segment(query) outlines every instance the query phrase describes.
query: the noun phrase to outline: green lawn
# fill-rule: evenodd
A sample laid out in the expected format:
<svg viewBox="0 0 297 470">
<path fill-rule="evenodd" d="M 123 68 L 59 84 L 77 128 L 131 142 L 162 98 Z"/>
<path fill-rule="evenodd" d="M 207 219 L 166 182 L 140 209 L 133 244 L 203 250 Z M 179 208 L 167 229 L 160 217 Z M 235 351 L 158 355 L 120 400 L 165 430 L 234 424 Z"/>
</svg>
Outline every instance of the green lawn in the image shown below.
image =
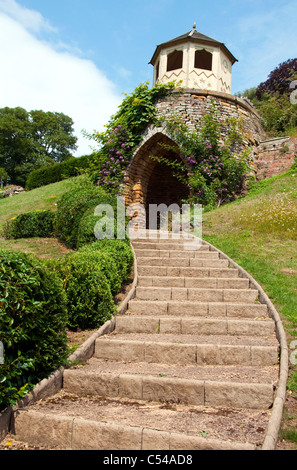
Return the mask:
<svg viewBox="0 0 297 470">
<path fill-rule="evenodd" d="M 80 177 L 68 179 L 63 181 L 38 188 L 34 190 L 25 192 L 15 196 L 3 199 L 0 199 L 0 228 L 4 226 L 5 221 L 22 213 L 37 210 L 55 210 L 55 205 L 60 197 L 67 191 L 69 190 L 75 181 L 79 181 Z"/>
</svg>

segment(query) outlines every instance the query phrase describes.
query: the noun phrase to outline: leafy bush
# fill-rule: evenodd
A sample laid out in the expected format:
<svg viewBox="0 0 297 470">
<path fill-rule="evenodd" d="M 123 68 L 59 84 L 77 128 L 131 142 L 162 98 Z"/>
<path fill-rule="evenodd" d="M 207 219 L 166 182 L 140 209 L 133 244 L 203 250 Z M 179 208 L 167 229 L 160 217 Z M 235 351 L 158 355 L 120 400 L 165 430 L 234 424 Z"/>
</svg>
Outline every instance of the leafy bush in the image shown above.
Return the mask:
<svg viewBox="0 0 297 470">
<path fill-rule="evenodd" d="M 22 253 L 0 250 L 0 340 L 4 343 L 5 361 L 0 370 L 0 409 L 3 409 L 25 395 L 31 386 L 48 375 L 63 364 L 67 356 L 67 347 L 66 324 L 67 320 L 66 299 L 62 289 L 62 285 L 56 275 L 45 268 L 37 258 L 31 257 Z"/>
<path fill-rule="evenodd" d="M 172 160 L 162 156 L 151 156 L 152 159 L 171 167 L 176 178 L 188 187 L 190 195 L 187 202 L 202 204 L 206 211 L 222 204 L 233 200 L 236 196 L 241 194 L 251 170 L 249 166 L 249 149 L 243 150 L 244 136 L 242 130 L 242 124 L 240 120 L 229 118 L 224 121 L 223 126 L 225 134 L 224 143 L 221 142 L 221 130 L 222 126 L 217 107 L 213 100 L 209 114 L 203 116 L 195 131 L 191 131 L 182 118 L 173 114 L 164 120 L 169 134 L 178 145 L 181 152 L 181 159 Z M 172 146 L 173 151 L 177 150 Z M 170 149 L 170 145 L 165 147 Z"/>
<path fill-rule="evenodd" d="M 266 93 L 273 94 L 277 93 L 281 95 L 289 93 L 289 87 L 290 83 L 297 75 L 297 58 L 293 58 L 295 59 L 290 59 L 282 63 L 272 71 L 270 73 L 267 80 L 259 85 L 256 90 L 256 96 L 260 101 Z"/>
<path fill-rule="evenodd" d="M 133 151 L 140 142 L 144 131 L 148 124 L 153 123 L 157 125 L 158 123 L 156 103 L 158 99 L 166 95 L 175 88 L 174 82 L 166 84 L 158 84 L 150 89 L 148 83 L 144 83 L 138 86 L 131 94 L 126 96 L 115 114 L 110 120 L 106 127 L 106 131 L 102 133 L 96 132 L 86 137 L 96 141 L 100 145 L 100 149 L 97 154 L 98 158 L 97 168 L 93 173 L 93 177 L 95 182 L 113 194 L 117 194 L 124 177 L 127 173 L 127 169 L 133 155 Z"/>
<path fill-rule="evenodd" d="M 91 168 L 93 163 L 94 157 L 93 155 L 88 155 L 78 158 L 71 158 L 64 162 L 50 166 L 46 166 L 37 170 L 32 171 L 29 175 L 26 182 L 26 188 L 30 190 L 46 185 L 50 184 L 72 177 L 76 176 L 86 171 Z"/>
<path fill-rule="evenodd" d="M 55 214 L 50 211 L 35 211 L 22 214 L 6 222 L 4 228 L 4 232 L 5 238 L 10 239 L 26 238 L 45 237 L 52 237 L 54 230 L 54 222 Z"/>
<path fill-rule="evenodd" d="M 80 222 L 83 217 L 88 210 L 93 209 L 93 211 L 98 204 L 108 204 L 113 207 L 116 214 L 117 206 L 117 199 L 107 194 L 104 190 L 93 185 L 90 184 L 80 188 L 78 187 L 64 194 L 59 201 L 55 221 L 55 232 L 59 239 L 71 248 L 77 248 L 77 240 Z"/>
<path fill-rule="evenodd" d="M 115 263 L 116 265 L 118 280 L 118 286 L 121 286 L 124 281 L 127 280 L 131 272 L 134 260 L 134 256 L 128 239 L 122 240 L 115 239 L 115 240 L 104 239 L 102 240 L 98 240 L 91 244 L 85 246 L 79 250 L 79 253 L 86 254 L 99 252 L 97 253 L 109 255 Z M 119 291 L 114 290 L 112 286 L 112 291 L 117 294 Z"/>
<path fill-rule="evenodd" d="M 112 260 L 101 259 L 101 265 L 98 257 L 95 252 L 90 254 L 76 252 L 76 253 L 68 255 L 63 259 L 54 262 L 54 266 L 57 273 L 63 283 L 67 299 L 68 323 L 68 327 L 73 330 L 82 329 L 82 330 L 96 328 L 100 326 L 110 319 L 115 312 L 115 306 L 112 295 L 109 281 L 104 273 L 109 269 L 114 269 L 116 265 L 112 265 Z M 111 272 L 110 278 L 113 276 Z"/>
</svg>

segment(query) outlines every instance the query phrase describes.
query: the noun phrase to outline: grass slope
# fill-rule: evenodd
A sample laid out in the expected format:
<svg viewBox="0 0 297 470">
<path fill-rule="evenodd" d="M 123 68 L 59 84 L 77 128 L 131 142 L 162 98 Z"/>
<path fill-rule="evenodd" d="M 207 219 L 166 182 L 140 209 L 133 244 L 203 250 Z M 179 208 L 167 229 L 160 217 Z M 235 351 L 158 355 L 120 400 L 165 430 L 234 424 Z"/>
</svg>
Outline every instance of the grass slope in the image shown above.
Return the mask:
<svg viewBox="0 0 297 470">
<path fill-rule="evenodd" d="M 79 181 L 80 176 L 76 178 L 71 178 L 63 181 L 38 188 L 31 191 L 25 192 L 15 196 L 3 199 L 0 199 L 0 228 L 2 228 L 5 222 L 9 219 L 23 213 L 36 210 L 55 210 L 55 205 L 60 197 L 67 191 L 71 189 L 71 187 L 75 181 Z"/>
<path fill-rule="evenodd" d="M 0 247 L 9 250 L 21 251 L 28 254 L 33 254 L 41 258 L 50 258 L 55 259 L 64 256 L 68 251 L 58 240 L 52 239 L 44 239 L 38 238 L 11 240 L 5 240 L 1 235 L 1 231 L 3 234 L 3 227 L 6 221 L 23 213 L 36 210 L 56 210 L 56 203 L 63 194 L 71 189 L 74 185 L 83 183 L 83 177 L 78 177 L 72 178 L 56 183 L 41 187 L 31 191 L 22 193 L 18 195 L 0 200 Z"/>
<path fill-rule="evenodd" d="M 204 214 L 203 229 L 203 238 L 224 252 L 251 274 L 262 286 L 280 313 L 287 333 L 288 344 L 297 339 L 297 192 L 297 170 L 257 183 L 246 197 L 210 212 Z M 285 415 L 283 437 L 297 443 L 297 433 L 293 431 L 297 424 L 297 366 L 290 362 L 290 375 L 288 386 L 289 411 Z"/>
</svg>

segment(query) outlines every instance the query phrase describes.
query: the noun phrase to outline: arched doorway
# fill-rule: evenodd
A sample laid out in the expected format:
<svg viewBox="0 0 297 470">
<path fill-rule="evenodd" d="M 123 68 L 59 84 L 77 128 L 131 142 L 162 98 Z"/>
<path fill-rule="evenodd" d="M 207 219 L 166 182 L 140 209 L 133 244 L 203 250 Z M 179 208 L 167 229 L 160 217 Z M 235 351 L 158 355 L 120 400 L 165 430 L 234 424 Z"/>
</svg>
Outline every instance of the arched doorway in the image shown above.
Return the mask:
<svg viewBox="0 0 297 470">
<path fill-rule="evenodd" d="M 173 204 L 182 205 L 182 201 L 188 197 L 189 193 L 188 187 L 177 178 L 171 167 L 154 159 L 153 157 L 164 157 L 169 160 L 174 161 L 181 159 L 178 147 L 167 135 L 161 132 L 156 132 L 146 139 L 136 152 L 128 170 L 128 174 L 126 182 L 126 206 L 133 204 L 140 204 L 146 209 L 146 219 L 148 224 L 149 205 L 154 204 L 158 205 L 163 204 L 169 206 Z"/>
</svg>

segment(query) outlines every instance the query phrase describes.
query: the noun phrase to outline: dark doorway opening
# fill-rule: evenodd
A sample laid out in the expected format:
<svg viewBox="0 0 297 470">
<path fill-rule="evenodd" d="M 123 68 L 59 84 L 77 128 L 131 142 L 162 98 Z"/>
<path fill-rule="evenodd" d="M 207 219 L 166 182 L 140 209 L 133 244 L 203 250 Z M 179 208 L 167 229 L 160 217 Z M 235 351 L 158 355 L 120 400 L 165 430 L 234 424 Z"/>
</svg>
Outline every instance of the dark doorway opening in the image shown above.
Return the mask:
<svg viewBox="0 0 297 470">
<path fill-rule="evenodd" d="M 189 195 L 188 187 L 174 175 L 170 166 L 156 162 L 156 163 L 150 177 L 147 189 L 146 200 L 146 225 L 149 229 L 149 207 L 151 204 L 158 205 L 164 204 L 169 207 L 174 204 L 178 205 L 182 209 L 183 200 L 187 199 Z M 160 219 L 158 218 L 158 229 L 160 224 Z"/>
</svg>

